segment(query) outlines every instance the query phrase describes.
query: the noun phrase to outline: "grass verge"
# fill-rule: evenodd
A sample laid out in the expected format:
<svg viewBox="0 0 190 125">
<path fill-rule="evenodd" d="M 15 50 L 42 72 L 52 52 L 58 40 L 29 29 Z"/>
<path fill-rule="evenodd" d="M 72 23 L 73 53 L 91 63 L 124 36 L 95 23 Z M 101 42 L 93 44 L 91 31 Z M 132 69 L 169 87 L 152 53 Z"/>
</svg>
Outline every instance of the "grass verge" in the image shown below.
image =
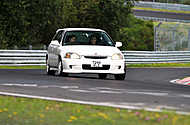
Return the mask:
<svg viewBox="0 0 190 125">
<path fill-rule="evenodd" d="M 152 64 L 127 64 L 127 67 L 132 67 L 136 68 L 140 67 L 138 68 L 145 67 L 160 67 L 158 68 L 163 67 L 167 68 L 168 66 L 168 68 L 177 67 L 175 68 L 179 67 L 183 67 L 182 68 L 186 67 L 190 67 L 190 63 L 154 63 Z"/>
<path fill-rule="evenodd" d="M 173 112 L 150 112 L 142 110 L 141 111 L 124 109 L 115 108 L 99 106 L 85 105 L 68 103 L 52 101 L 43 100 L 37 99 L 21 98 L 5 96 L 0 96 L 0 124 L 3 125 L 93 125 L 149 125 L 189 125 L 190 121 L 190 115 L 180 115 Z"/>
<path fill-rule="evenodd" d="M 165 12 L 178 13 L 190 14 L 190 11 L 185 11 L 173 10 L 161 9 L 149 8 L 137 7 L 132 8 L 135 10 L 143 10 L 152 11 Z"/>
<path fill-rule="evenodd" d="M 0 66 L 0 69 L 45 69 L 47 67 L 45 66 Z"/>
</svg>

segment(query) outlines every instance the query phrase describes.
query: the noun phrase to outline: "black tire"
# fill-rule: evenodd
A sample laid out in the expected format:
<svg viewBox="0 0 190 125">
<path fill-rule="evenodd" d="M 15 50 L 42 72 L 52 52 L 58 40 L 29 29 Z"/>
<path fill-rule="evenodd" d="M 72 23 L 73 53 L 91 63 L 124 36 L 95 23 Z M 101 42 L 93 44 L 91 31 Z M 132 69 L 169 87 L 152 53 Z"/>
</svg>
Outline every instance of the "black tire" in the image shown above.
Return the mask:
<svg viewBox="0 0 190 125">
<path fill-rule="evenodd" d="M 116 80 L 125 80 L 126 72 L 126 67 L 124 70 L 125 73 L 123 74 L 115 74 L 114 76 Z"/>
<path fill-rule="evenodd" d="M 99 78 L 100 79 L 106 79 L 107 75 L 108 74 L 103 73 L 105 74 L 102 73 L 98 74 Z"/>
<path fill-rule="evenodd" d="M 114 76 L 116 80 L 125 80 L 125 74 L 115 74 Z"/>
<path fill-rule="evenodd" d="M 68 76 L 68 74 L 67 73 L 63 73 L 63 65 L 61 59 L 59 59 L 58 67 L 56 68 L 59 68 L 55 71 L 54 75 L 59 76 Z"/>
<path fill-rule="evenodd" d="M 125 73 L 121 74 L 115 74 L 114 76 L 116 80 L 125 80 L 126 72 L 126 66 L 124 70 Z"/>
</svg>

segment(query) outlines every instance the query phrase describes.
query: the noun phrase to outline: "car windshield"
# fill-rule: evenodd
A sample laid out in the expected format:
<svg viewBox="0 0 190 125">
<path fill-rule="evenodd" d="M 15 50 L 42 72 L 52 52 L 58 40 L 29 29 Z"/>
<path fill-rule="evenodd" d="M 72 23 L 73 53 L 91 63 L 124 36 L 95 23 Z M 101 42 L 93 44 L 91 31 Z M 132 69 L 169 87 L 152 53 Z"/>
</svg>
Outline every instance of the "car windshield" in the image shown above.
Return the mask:
<svg viewBox="0 0 190 125">
<path fill-rule="evenodd" d="M 90 45 L 107 46 L 114 46 L 114 42 L 112 40 L 105 32 L 97 31 L 67 31 L 64 36 L 63 40 L 63 44 L 64 46 L 69 45 Z"/>
</svg>

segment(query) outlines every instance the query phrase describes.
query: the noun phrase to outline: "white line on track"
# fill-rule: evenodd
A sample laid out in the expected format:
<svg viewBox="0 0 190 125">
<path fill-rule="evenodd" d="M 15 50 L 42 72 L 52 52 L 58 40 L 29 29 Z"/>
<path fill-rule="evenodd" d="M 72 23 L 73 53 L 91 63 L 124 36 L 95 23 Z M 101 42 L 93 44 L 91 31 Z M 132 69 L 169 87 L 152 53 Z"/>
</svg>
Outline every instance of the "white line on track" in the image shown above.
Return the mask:
<svg viewBox="0 0 190 125">
<path fill-rule="evenodd" d="M 0 86 L 10 86 L 27 87 L 32 87 L 43 88 L 41 89 L 46 88 L 56 88 L 65 89 L 69 91 L 83 93 L 91 93 L 114 94 L 132 94 L 147 95 L 154 96 L 171 97 L 175 97 L 175 98 L 177 97 L 190 98 L 190 95 L 180 94 L 175 94 L 173 95 L 172 93 L 168 92 L 159 92 L 152 90 L 136 90 L 120 89 L 113 88 L 101 87 L 89 88 L 83 89 L 78 86 L 66 86 L 50 85 L 40 85 L 42 86 L 35 84 L 13 84 L 7 83 L 9 84 L 0 84 Z M 172 80 L 173 83 L 176 80 Z"/>
<path fill-rule="evenodd" d="M 91 88 L 89 89 L 96 90 L 107 90 L 120 91 L 125 91 L 127 89 L 118 89 L 105 87 L 94 87 L 96 88 Z"/>
<path fill-rule="evenodd" d="M 50 85 L 43 85 L 45 86 L 42 85 L 40 86 L 36 84 L 13 84 L 7 83 L 9 84 L 0 84 L 0 86 L 13 86 L 26 87 L 31 87 L 44 88 L 56 88 L 69 89 L 76 89 L 80 87 L 78 86 L 64 86 Z"/>
<path fill-rule="evenodd" d="M 139 94 L 150 95 L 154 96 L 152 95 L 157 96 L 168 96 L 169 94 L 168 93 L 164 93 L 152 92 L 139 92 L 135 91 L 137 92 L 128 92 L 126 93 L 135 94 Z"/>
<path fill-rule="evenodd" d="M 78 89 L 68 89 L 71 91 L 78 92 L 87 93 L 91 93 L 95 91 L 92 91 L 84 90 Z"/>
<path fill-rule="evenodd" d="M 2 84 L 0 85 L 7 86 L 20 86 L 33 87 L 37 87 L 39 85 L 35 84 Z"/>
<path fill-rule="evenodd" d="M 122 94 L 124 92 L 121 92 L 117 91 L 119 92 L 115 91 L 105 91 L 101 90 L 97 92 L 102 93 L 115 94 Z"/>
<path fill-rule="evenodd" d="M 190 98 L 190 95 L 181 94 L 180 96 L 182 97 L 189 98 Z"/>
</svg>

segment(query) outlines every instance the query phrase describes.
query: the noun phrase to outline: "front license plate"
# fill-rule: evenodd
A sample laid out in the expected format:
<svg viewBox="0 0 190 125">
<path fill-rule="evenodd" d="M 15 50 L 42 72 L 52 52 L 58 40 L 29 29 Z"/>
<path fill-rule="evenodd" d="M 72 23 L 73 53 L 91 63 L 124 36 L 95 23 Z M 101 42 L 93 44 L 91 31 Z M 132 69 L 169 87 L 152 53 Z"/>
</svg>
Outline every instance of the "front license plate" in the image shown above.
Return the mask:
<svg viewBox="0 0 190 125">
<path fill-rule="evenodd" d="M 102 67 L 102 65 L 100 61 L 92 61 L 91 67 Z"/>
</svg>

